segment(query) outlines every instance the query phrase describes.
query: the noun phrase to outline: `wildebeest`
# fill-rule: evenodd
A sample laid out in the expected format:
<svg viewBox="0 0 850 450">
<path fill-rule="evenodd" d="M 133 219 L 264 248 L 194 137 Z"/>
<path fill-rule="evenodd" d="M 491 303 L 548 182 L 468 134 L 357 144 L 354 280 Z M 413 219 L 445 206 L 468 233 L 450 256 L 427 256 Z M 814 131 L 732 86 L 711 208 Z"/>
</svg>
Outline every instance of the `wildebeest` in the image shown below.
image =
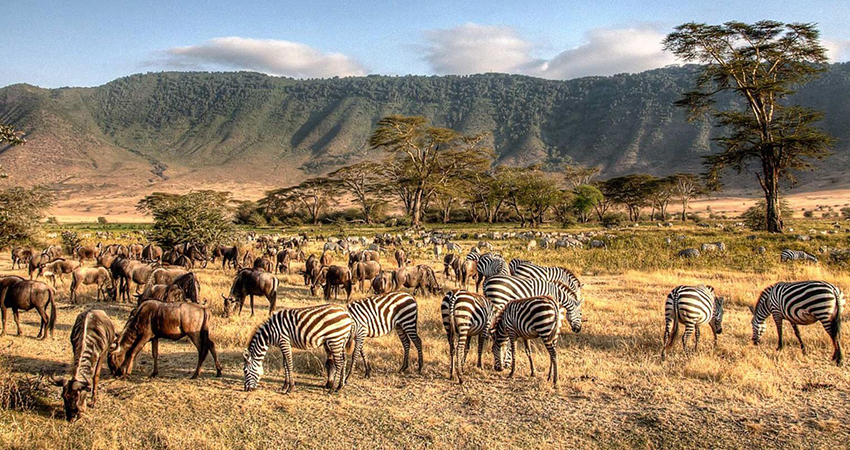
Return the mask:
<svg viewBox="0 0 850 450">
<path fill-rule="evenodd" d="M 284 273 L 284 270 L 288 275 L 290 268 L 290 263 L 293 258 L 294 252 L 287 249 L 282 249 L 276 253 L 275 258 L 276 263 L 275 265 L 275 269 L 277 273 Z"/>
<path fill-rule="evenodd" d="M 221 294 L 224 301 L 224 312 L 227 317 L 238 305 L 239 316 L 243 308 L 246 296 L 250 296 L 251 315 L 254 316 L 254 295 L 261 295 L 266 297 L 269 302 L 269 316 L 273 313 L 275 306 L 279 281 L 274 275 L 269 273 L 251 269 L 241 269 L 237 274 L 232 284 L 228 298 Z"/>
<path fill-rule="evenodd" d="M 97 255 L 97 251 L 95 247 L 91 246 L 84 246 L 80 245 L 75 248 L 73 252 L 73 256 L 81 263 L 85 260 L 96 260 Z"/>
<path fill-rule="evenodd" d="M 43 270 L 52 274 L 53 278 L 53 286 L 56 287 L 56 276 L 64 284 L 65 284 L 63 275 L 70 274 L 74 272 L 81 265 L 79 261 L 71 260 L 67 260 L 60 258 L 44 265 Z"/>
<path fill-rule="evenodd" d="M 142 303 L 131 313 L 119 338 L 117 347 L 108 354 L 108 365 L 113 375 L 117 377 L 131 374 L 135 358 L 149 340 L 154 362 L 151 378 L 158 374 L 158 339 L 178 340 L 188 336 L 198 351 L 198 365 L 191 379 L 199 377 L 202 365 L 208 353 L 212 354 L 216 368 L 216 377 L 221 376 L 221 369 L 214 343 L 210 337 L 210 312 L 205 306 L 185 302 L 167 303 L 150 300 Z"/>
<path fill-rule="evenodd" d="M 444 276 L 449 280 L 453 279 L 458 280 L 460 276 L 460 270 L 461 262 L 460 258 L 457 254 L 451 253 L 446 255 L 445 256 L 443 261 L 444 269 Z"/>
<path fill-rule="evenodd" d="M 130 301 L 130 291 L 133 283 L 136 283 L 134 294 L 138 292 L 140 286 L 144 286 L 146 284 L 152 273 L 157 267 L 153 265 L 138 262 L 129 266 L 129 275 L 126 279 L 125 294 L 127 301 Z"/>
<path fill-rule="evenodd" d="M 57 380 L 51 375 L 51 380 L 58 386 L 62 387 L 62 395 L 66 420 L 73 422 L 86 410 L 88 393 L 91 393 L 90 407 L 95 408 L 98 391 L 98 384 L 103 363 L 111 347 L 115 342 L 115 334 L 114 325 L 103 310 L 89 310 L 78 315 L 71 332 L 70 340 L 73 351 L 73 370 L 70 378 Z"/>
<path fill-rule="evenodd" d="M 230 246 L 218 245 L 213 252 L 212 259 L 213 263 L 217 257 L 222 257 L 222 269 L 224 270 L 229 267 L 235 269 L 238 263 L 238 247 L 234 246 Z"/>
<path fill-rule="evenodd" d="M 150 275 L 148 282 L 152 284 L 171 284 L 179 277 L 188 273 L 189 272 L 181 268 L 157 268 Z"/>
<path fill-rule="evenodd" d="M 62 251 L 61 247 L 54 245 L 50 245 L 42 251 L 42 254 L 48 257 L 49 261 L 48 262 L 54 261 L 62 256 Z"/>
<path fill-rule="evenodd" d="M 102 267 L 86 268 L 88 267 L 79 267 L 72 273 L 69 300 L 72 303 L 76 301 L 76 293 L 81 285 L 90 285 L 95 284 L 97 288 L 96 298 L 99 302 L 102 294 L 105 299 L 109 299 L 116 300 L 116 289 L 109 272 L 106 268 Z"/>
<path fill-rule="evenodd" d="M 466 259 L 461 263 L 460 270 L 460 276 L 458 280 L 458 285 L 465 289 L 468 285 L 470 281 L 474 281 L 476 285 L 476 292 L 480 291 L 480 283 L 477 268 L 477 261 L 473 259 Z"/>
<path fill-rule="evenodd" d="M 323 251 L 323 252 L 320 257 L 320 265 L 321 267 L 330 266 L 333 264 L 333 260 L 332 255 L 331 253 L 327 251 Z"/>
<path fill-rule="evenodd" d="M 371 284 L 371 289 L 376 295 L 380 295 L 389 292 L 390 288 L 390 277 L 385 276 L 385 272 L 381 271 L 372 279 Z"/>
<path fill-rule="evenodd" d="M 16 247 L 12 249 L 11 253 L 12 269 L 16 268 L 21 269 L 21 264 L 29 264 L 29 260 L 32 258 L 33 254 L 32 250 L 30 248 L 20 247 Z"/>
<path fill-rule="evenodd" d="M 306 286 L 311 286 L 315 284 L 319 277 L 321 268 L 319 259 L 315 255 L 311 254 L 305 263 L 305 268 L 303 273 L 304 277 L 304 282 Z"/>
<path fill-rule="evenodd" d="M 431 267 L 423 264 L 417 266 L 397 269 L 393 273 L 393 278 L 392 282 L 394 291 L 402 288 L 400 287 L 413 288 L 413 295 L 417 295 L 418 292 L 429 292 L 434 295 L 439 295 L 441 288 Z"/>
<path fill-rule="evenodd" d="M 382 268 L 380 263 L 376 261 L 362 261 L 355 264 L 352 271 L 352 281 L 359 283 L 359 288 L 360 292 L 364 292 L 365 281 L 368 280 L 371 282 L 377 275 L 381 273 Z"/>
<path fill-rule="evenodd" d="M 252 266 L 254 270 L 261 270 L 272 274 L 273 268 L 273 263 L 267 258 L 264 256 L 262 257 L 257 257 L 254 261 Z"/>
<path fill-rule="evenodd" d="M 43 269 L 46 264 L 53 261 L 52 257 L 47 253 L 43 252 L 35 254 L 29 259 L 28 268 L 28 274 L 30 279 L 32 279 L 35 272 L 36 278 L 42 275 Z"/>
<path fill-rule="evenodd" d="M 406 253 L 403 249 L 400 248 L 395 251 L 394 256 L 395 259 L 399 268 L 401 268 L 407 266 L 408 264 Z"/>
<path fill-rule="evenodd" d="M 17 335 L 21 336 L 21 330 L 19 316 L 19 311 L 28 311 L 35 308 L 41 317 L 40 328 L 36 339 L 45 339 L 49 334 L 52 338 L 56 317 L 55 291 L 46 284 L 40 281 L 26 280 L 13 276 L 0 279 L 0 312 L 2 312 L 2 331 L 0 335 L 5 335 L 7 308 L 11 308 L 17 328 Z M 50 315 L 45 311 L 49 303 L 50 309 Z"/>
<path fill-rule="evenodd" d="M 132 244 L 127 247 L 128 251 L 128 258 L 136 260 L 142 260 L 142 255 L 144 248 L 141 244 L 135 243 L 137 244 Z"/>
<path fill-rule="evenodd" d="M 144 246 L 141 253 L 141 260 L 144 262 L 157 262 L 161 260 L 163 256 L 163 252 L 162 248 L 153 244 L 149 244 Z"/>
<path fill-rule="evenodd" d="M 147 284 L 142 293 L 136 295 L 138 305 L 139 305 L 148 300 L 155 300 L 168 303 L 175 302 L 184 301 L 185 299 L 183 291 L 178 287 L 171 284 Z"/>
<path fill-rule="evenodd" d="M 332 292 L 335 300 L 338 298 L 339 288 L 341 286 L 346 290 L 346 300 L 350 299 L 352 288 L 352 277 L 351 270 L 346 267 L 333 265 L 328 267 L 323 267 L 317 281 L 311 287 L 311 293 L 315 296 L 319 284 L 323 284 L 323 296 L 325 300 L 329 300 Z"/>
</svg>

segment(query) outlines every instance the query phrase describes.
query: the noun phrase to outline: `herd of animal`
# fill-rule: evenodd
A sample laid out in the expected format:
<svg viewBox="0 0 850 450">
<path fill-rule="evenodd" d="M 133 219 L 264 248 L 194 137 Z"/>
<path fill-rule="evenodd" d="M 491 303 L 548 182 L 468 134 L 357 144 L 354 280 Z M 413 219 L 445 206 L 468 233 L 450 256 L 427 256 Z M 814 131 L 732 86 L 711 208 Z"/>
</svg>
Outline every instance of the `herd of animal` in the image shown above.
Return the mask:
<svg viewBox="0 0 850 450">
<path fill-rule="evenodd" d="M 520 258 L 508 261 L 482 241 L 465 256 L 450 252 L 442 258 L 445 277 L 456 281 L 458 289 L 444 290 L 429 264 L 413 265 L 399 238 L 378 236 L 368 249 L 356 250 L 338 241 L 328 241 L 320 255 L 304 255 L 306 235 L 283 239 L 254 238 L 251 252 L 234 247 L 183 243 L 165 251 L 156 245 L 101 245 L 75 248 L 72 259 L 63 259 L 61 249 L 52 245 L 38 253 L 21 247 L 12 250 L 12 268 L 27 266 L 30 279 L 12 275 L 0 277 L 0 303 L 4 335 L 7 309 L 11 309 L 20 335 L 19 311 L 36 309 L 42 319 L 38 339 L 52 337 L 56 316 L 56 281 L 71 276 L 69 298 L 73 303 L 80 285 L 97 285 L 97 300 L 128 301 L 133 290 L 137 302 L 120 333 L 103 310 L 93 309 L 80 313 L 72 327 L 73 368 L 68 379 L 51 379 L 61 387 L 66 419 L 72 421 L 96 402 L 98 382 L 104 360 L 113 376 L 130 375 L 137 356 L 149 341 L 153 357 L 153 376 L 158 375 L 158 339 L 177 340 L 188 337 L 198 350 L 198 362 L 192 378 L 198 377 L 208 354 L 212 355 L 218 377 L 223 372 L 211 334 L 210 310 L 200 296 L 200 284 L 192 269 L 222 259 L 222 268 L 237 270 L 228 295 L 221 294 L 225 316 L 241 314 L 246 298 L 254 315 L 254 296 L 264 296 L 269 302 L 269 318 L 255 330 L 243 355 L 244 390 L 256 389 L 262 376 L 264 358 L 273 344 L 281 350 L 285 375 L 284 390 L 289 393 L 294 387 L 292 349 L 324 348 L 326 355 L 326 388 L 332 393 L 344 387 L 360 358 L 367 378 L 372 371 L 364 350 L 365 340 L 397 332 L 403 348 L 402 372 L 409 370 L 411 345 L 417 352 L 417 371 L 423 370 L 423 352 L 419 329 L 417 294 L 443 295 L 440 310 L 450 352 L 449 378 L 464 382 L 463 367 L 473 338 L 478 337 L 477 367 L 481 367 L 485 342 L 492 340 L 493 367 L 497 372 L 510 365 L 510 377 L 516 372 L 516 343 L 521 340 L 534 377 L 535 371 L 529 341 L 540 338 L 551 361 L 547 379 L 557 386 L 557 343 L 564 325 L 579 334 L 582 327 L 583 283 L 567 268 L 543 266 Z M 832 361 L 840 365 L 843 357 L 839 337 L 844 296 L 837 286 L 821 281 L 777 283 L 764 289 L 752 311 L 752 341 L 758 345 L 769 316 L 774 319 L 782 349 L 782 323 L 789 320 L 804 352 L 798 326 L 821 322 L 833 343 Z M 686 353 L 691 335 L 697 349 L 701 325 L 708 324 L 716 339 L 721 332 L 725 300 L 710 285 L 676 286 L 667 297 L 664 310 L 665 326 L 661 356 L 663 360 L 683 326 L 682 343 Z M 322 294 L 326 304 L 275 311 L 280 281 L 275 273 L 291 273 L 295 262 L 303 262 L 302 276 L 312 295 Z M 393 251 L 394 269 L 385 271 L 380 263 L 380 253 Z M 351 301 L 353 288 L 366 292 L 366 281 L 374 295 Z M 347 264 L 335 265 L 332 260 L 339 251 L 347 254 Z M 343 289 L 347 303 L 330 303 L 331 295 L 336 300 Z M 42 275 L 53 280 L 53 287 L 36 279 Z M 96 262 L 95 268 L 82 266 L 88 259 Z"/>
</svg>

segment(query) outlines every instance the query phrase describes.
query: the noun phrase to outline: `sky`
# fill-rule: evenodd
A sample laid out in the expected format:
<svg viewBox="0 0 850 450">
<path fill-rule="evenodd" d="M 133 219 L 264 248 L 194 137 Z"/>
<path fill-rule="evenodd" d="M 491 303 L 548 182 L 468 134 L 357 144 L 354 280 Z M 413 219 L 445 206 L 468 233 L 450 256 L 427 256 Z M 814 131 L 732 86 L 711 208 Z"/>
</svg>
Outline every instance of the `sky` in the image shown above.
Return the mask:
<svg viewBox="0 0 850 450">
<path fill-rule="evenodd" d="M 660 42 L 676 25 L 692 21 L 718 24 L 730 20 L 753 22 L 764 19 L 817 23 L 833 61 L 850 61 L 850 0 L 735 0 L 695 1 L 683 0 L 457 1 L 384 1 L 354 0 L 334 2 L 320 0 L 284 1 L 244 1 L 4 0 L 0 22 L 4 56 L 0 69 L 0 86 L 24 82 L 44 87 L 95 86 L 134 73 L 170 70 L 248 70 L 300 79 L 375 74 L 397 75 L 468 74 L 486 72 L 518 73 L 552 79 L 569 79 L 583 76 L 638 72 L 677 63 L 671 54 L 663 52 Z"/>
</svg>

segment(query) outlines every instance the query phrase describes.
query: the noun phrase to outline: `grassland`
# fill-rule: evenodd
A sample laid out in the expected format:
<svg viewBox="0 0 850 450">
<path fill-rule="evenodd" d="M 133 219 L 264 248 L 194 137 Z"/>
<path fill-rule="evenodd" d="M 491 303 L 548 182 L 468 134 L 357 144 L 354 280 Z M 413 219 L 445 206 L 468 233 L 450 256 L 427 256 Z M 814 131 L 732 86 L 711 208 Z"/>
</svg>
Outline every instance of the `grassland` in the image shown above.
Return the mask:
<svg viewBox="0 0 850 450">
<path fill-rule="evenodd" d="M 213 267 L 199 271 L 203 294 L 215 313 L 212 335 L 220 350 L 225 375 L 217 379 L 210 361 L 198 380 L 188 380 L 196 360 L 195 348 L 185 341 L 160 345 L 160 377 L 150 380 L 151 360 L 149 350 L 143 352 L 131 377 L 115 380 L 105 374 L 99 406 L 73 425 L 63 421 L 58 391 L 51 387 L 29 410 L 0 410 L 0 447 L 5 448 L 421 448 L 539 448 L 543 447 L 736 448 L 750 447 L 821 448 L 846 446 L 850 435 L 850 370 L 830 364 L 827 334 L 818 325 L 801 328 L 810 353 L 803 355 L 786 330 L 786 349 L 777 353 L 775 328 L 770 324 L 763 346 L 752 346 L 748 304 L 753 304 L 761 288 L 779 280 L 824 279 L 850 291 L 850 271 L 832 263 L 781 265 L 777 251 L 786 246 L 816 252 L 820 246 L 848 248 L 848 232 L 820 235 L 832 226 L 824 221 L 797 225 L 793 236 L 747 238 L 748 232 L 688 227 L 670 229 L 644 226 L 614 233 L 606 249 L 525 250 L 521 241 L 493 241 L 494 246 L 505 254 L 575 268 L 586 285 L 585 324 L 580 335 L 564 334 L 559 345 L 560 386 L 555 390 L 540 374 L 531 380 L 526 360 L 521 357 L 514 380 L 491 370 L 493 356 L 485 349 L 484 370 L 474 368 L 474 353 L 467 362 L 467 381 L 462 387 L 448 380 L 448 350 L 439 316 L 439 297 L 418 296 L 425 357 L 424 373 L 396 374 L 401 361 L 401 345 L 395 335 L 366 342 L 373 368 L 372 379 L 363 379 L 361 367 L 340 394 L 328 395 L 321 387 L 322 351 L 295 353 L 296 387 L 290 396 L 280 393 L 283 376 L 279 351 L 271 352 L 258 392 L 242 392 L 241 353 L 254 329 L 264 319 L 267 305 L 262 300 L 256 317 L 221 318 L 220 293 L 227 292 L 233 274 Z M 72 356 L 68 336 L 76 314 L 93 306 L 104 308 L 120 327 L 131 306 L 110 304 L 67 304 L 67 289 L 61 286 L 56 338 L 46 341 L 33 340 L 39 326 L 34 313 L 23 313 L 24 337 L 0 337 L 0 380 L 4 383 L 66 368 Z M 712 348 L 710 331 L 705 328 L 700 353 L 684 356 L 678 343 L 665 363 L 659 359 L 665 294 L 676 284 L 706 282 L 731 299 L 717 349 Z M 279 306 L 300 306 L 318 303 L 293 275 L 281 275 Z M 727 253 L 685 262 L 674 257 L 678 249 L 720 240 L 729 246 Z M 540 344 L 533 344 L 536 367 L 544 371 L 549 361 Z M 416 261 L 442 266 L 424 250 L 415 255 Z M 797 241 L 794 235 L 816 228 L 811 241 Z M 3 252 L 0 267 L 9 274 L 8 253 Z M 752 251 L 761 244 L 769 249 L 764 256 Z M 455 286 L 439 276 L 445 288 Z M 472 239 L 460 242 L 468 249 Z"/>
</svg>

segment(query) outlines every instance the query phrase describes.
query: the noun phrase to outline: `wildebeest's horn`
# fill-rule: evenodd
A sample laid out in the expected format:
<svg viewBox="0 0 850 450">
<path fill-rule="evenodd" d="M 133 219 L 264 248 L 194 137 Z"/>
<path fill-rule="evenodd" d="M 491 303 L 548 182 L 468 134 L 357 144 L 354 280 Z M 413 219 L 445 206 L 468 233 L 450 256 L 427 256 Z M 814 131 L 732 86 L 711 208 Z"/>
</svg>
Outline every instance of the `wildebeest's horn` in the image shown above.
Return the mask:
<svg viewBox="0 0 850 450">
<path fill-rule="evenodd" d="M 66 383 L 64 379 L 56 379 L 54 375 L 55 374 L 51 372 L 48 376 L 49 380 L 56 386 L 62 386 Z"/>
</svg>

